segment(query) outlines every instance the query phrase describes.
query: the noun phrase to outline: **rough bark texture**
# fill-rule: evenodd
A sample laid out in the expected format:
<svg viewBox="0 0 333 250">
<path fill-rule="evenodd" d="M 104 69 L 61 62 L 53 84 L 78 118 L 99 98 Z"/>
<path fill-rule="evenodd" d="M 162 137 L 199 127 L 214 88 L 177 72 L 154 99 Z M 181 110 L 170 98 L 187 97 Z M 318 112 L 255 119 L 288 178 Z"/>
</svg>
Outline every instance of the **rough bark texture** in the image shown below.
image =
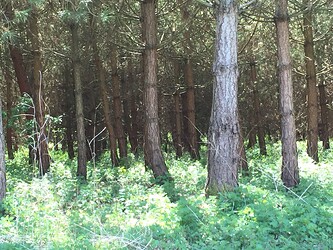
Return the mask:
<svg viewBox="0 0 333 250">
<path fill-rule="evenodd" d="M 319 88 L 320 99 L 321 115 L 321 139 L 323 143 L 323 147 L 324 149 L 328 149 L 330 148 L 329 139 L 329 135 L 328 126 L 329 128 L 328 119 L 328 113 L 327 100 L 325 88 L 325 86 L 323 83 L 318 86 Z"/>
<path fill-rule="evenodd" d="M 291 62 L 289 36 L 287 5 L 288 7 L 287 0 L 276 0 L 276 31 L 277 37 L 278 59 L 278 75 L 280 87 L 280 107 L 281 111 L 282 149 L 282 180 L 285 186 L 290 187 L 296 186 L 299 182 L 299 172 L 297 155 L 296 136 L 293 102 L 293 88 L 292 81 Z"/>
<path fill-rule="evenodd" d="M 5 196 L 6 192 L 6 175 L 5 156 L 5 141 L 3 131 L 2 112 L 2 102 L 0 98 L 0 203 Z"/>
<path fill-rule="evenodd" d="M 87 178 L 87 165 L 86 167 L 87 159 L 86 139 L 85 132 L 84 122 L 83 101 L 83 88 L 81 80 L 80 64 L 79 45 L 78 24 L 74 23 L 71 23 L 70 26 L 72 38 L 72 53 L 73 71 L 75 95 L 76 113 L 77 130 L 78 150 L 78 157 L 77 176 L 82 177 L 85 179 Z"/>
<path fill-rule="evenodd" d="M 143 17 L 143 42 L 145 47 L 144 52 L 144 104 L 145 118 L 144 141 L 145 160 L 147 165 L 152 169 L 155 178 L 157 178 L 169 175 L 168 171 L 163 158 L 161 150 L 160 134 L 160 130 L 158 122 L 158 101 L 157 78 L 157 20 L 155 10 L 157 1 L 153 0 L 144 0 L 141 5 Z"/>
<path fill-rule="evenodd" d="M 237 98 L 237 83 L 238 75 L 237 52 L 237 23 L 238 13 L 236 1 L 230 0 L 221 0 L 217 12 L 216 49 L 213 70 L 214 75 L 213 96 L 212 108 L 208 136 L 208 176 L 206 186 L 206 195 L 216 195 L 220 192 L 231 190 L 238 185 L 238 168 L 240 159 L 238 107 Z"/>
<path fill-rule="evenodd" d="M 34 103 L 35 117 L 37 125 L 36 137 L 38 158 L 39 168 L 40 174 L 43 175 L 49 171 L 50 163 L 50 157 L 48 152 L 47 135 L 46 127 L 47 123 L 44 117 L 45 109 L 44 104 L 43 93 L 44 87 L 42 73 L 42 53 L 40 47 L 38 25 L 38 13 L 37 8 L 33 5 L 29 18 L 30 38 L 32 47 L 33 63 L 32 95 Z"/>
<path fill-rule="evenodd" d="M 304 14 L 303 22 L 304 26 L 304 46 L 306 69 L 307 93 L 307 153 L 315 162 L 319 162 L 318 153 L 318 93 L 316 84 L 317 82 L 316 78 L 315 57 L 314 49 L 313 30 L 313 22 L 312 5 L 312 0 L 304 0 L 303 4 L 309 7 Z"/>
<path fill-rule="evenodd" d="M 111 48 L 111 60 L 112 82 L 112 90 L 113 102 L 115 123 L 115 133 L 118 143 L 120 157 L 122 158 L 127 156 L 127 148 L 125 135 L 123 127 L 122 118 L 122 105 L 121 101 L 120 82 L 118 71 L 118 67 L 117 52 L 116 47 L 113 45 Z"/>
<path fill-rule="evenodd" d="M 265 140 L 265 135 L 262 118 L 261 115 L 260 103 L 258 90 L 256 85 L 257 83 L 257 74 L 255 60 L 252 60 L 250 63 L 251 70 L 250 74 L 253 96 L 254 116 L 255 119 L 257 132 L 260 150 L 261 155 L 265 155 L 267 154 Z"/>
</svg>

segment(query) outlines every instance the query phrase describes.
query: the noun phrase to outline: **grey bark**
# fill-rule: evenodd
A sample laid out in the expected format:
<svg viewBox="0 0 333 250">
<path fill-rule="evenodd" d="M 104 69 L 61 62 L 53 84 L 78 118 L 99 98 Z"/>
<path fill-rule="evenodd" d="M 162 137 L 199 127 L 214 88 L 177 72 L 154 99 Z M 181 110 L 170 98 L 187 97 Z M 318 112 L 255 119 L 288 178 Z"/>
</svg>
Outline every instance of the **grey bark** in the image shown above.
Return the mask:
<svg viewBox="0 0 333 250">
<path fill-rule="evenodd" d="M 238 72 L 237 53 L 237 25 L 238 11 L 236 1 L 232 0 L 221 0 L 217 12 L 216 49 L 213 69 L 214 75 L 213 98 L 212 108 L 208 136 L 208 175 L 206 185 L 206 195 L 215 195 L 221 192 L 230 190 L 237 186 L 238 182 L 238 175 L 237 171 L 239 164 L 240 157 L 239 138 L 239 122 L 238 118 L 237 87 Z"/>
</svg>

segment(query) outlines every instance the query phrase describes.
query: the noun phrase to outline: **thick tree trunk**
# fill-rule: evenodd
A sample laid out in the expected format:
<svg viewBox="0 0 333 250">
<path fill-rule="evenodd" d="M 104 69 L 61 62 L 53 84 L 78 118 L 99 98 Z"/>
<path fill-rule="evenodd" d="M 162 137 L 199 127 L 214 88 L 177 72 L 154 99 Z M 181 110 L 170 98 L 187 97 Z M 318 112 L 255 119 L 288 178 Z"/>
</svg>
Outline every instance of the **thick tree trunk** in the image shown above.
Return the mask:
<svg viewBox="0 0 333 250">
<path fill-rule="evenodd" d="M 87 178 L 87 157 L 86 140 L 84 123 L 83 100 L 83 88 L 81 80 L 80 64 L 79 47 L 79 43 L 78 24 L 74 23 L 71 23 L 70 26 L 72 38 L 72 52 L 73 72 L 75 93 L 76 113 L 77 130 L 78 150 L 78 157 L 77 176 L 82 177 L 85 179 Z"/>
<path fill-rule="evenodd" d="M 143 42 L 145 46 L 144 53 L 144 100 L 145 120 L 144 143 L 145 159 L 146 163 L 152 170 L 155 178 L 161 178 L 169 175 L 168 170 L 166 166 L 161 152 L 160 131 L 158 120 L 158 101 L 157 78 L 157 20 L 155 11 L 157 2 L 156 0 L 144 0 L 141 5 L 142 9 L 143 27 L 142 26 L 143 36 Z"/>
<path fill-rule="evenodd" d="M 315 162 L 319 162 L 318 153 L 318 93 L 316 83 L 315 55 L 314 52 L 313 29 L 313 16 L 311 7 L 312 3 L 312 0 L 304 0 L 303 4 L 309 7 L 304 14 L 303 22 L 304 26 L 304 46 L 306 69 L 307 93 L 307 153 Z"/>
<path fill-rule="evenodd" d="M 260 103 L 259 96 L 256 84 L 257 84 L 257 74 L 255 62 L 253 59 L 250 63 L 251 70 L 250 75 L 251 75 L 251 79 L 253 95 L 254 116 L 256 123 L 257 132 L 260 150 L 260 154 L 262 155 L 266 155 L 267 153 L 265 139 L 265 135 L 262 118 L 261 115 Z"/>
<path fill-rule="evenodd" d="M 5 141 L 3 131 L 2 112 L 2 101 L 0 97 L 0 202 L 2 201 L 5 196 L 6 192 L 6 175 L 5 156 Z"/>
<path fill-rule="evenodd" d="M 113 102 L 115 123 L 115 133 L 118 143 L 120 157 L 122 158 L 127 156 L 127 147 L 125 135 L 123 127 L 122 116 L 122 105 L 121 101 L 120 82 L 118 71 L 117 52 L 116 47 L 112 44 L 111 51 L 111 60 L 112 82 L 112 90 Z"/>
<path fill-rule="evenodd" d="M 38 13 L 36 7 L 32 5 L 32 10 L 30 14 L 29 23 L 31 44 L 32 46 L 33 64 L 32 95 L 34 103 L 35 118 L 37 125 L 37 148 L 39 167 L 40 174 L 43 175 L 49 171 L 50 163 L 50 157 L 48 152 L 47 133 L 46 128 L 47 122 L 45 121 L 44 114 L 45 110 L 44 105 L 43 93 L 44 87 L 42 75 L 42 55 L 40 47 L 38 26 L 37 22 L 38 18 Z"/>
<path fill-rule="evenodd" d="M 237 21 L 238 17 L 237 2 L 233 0 L 221 0 L 217 10 L 217 22 L 215 52 L 215 59 L 213 69 L 214 74 L 213 99 L 209 130 L 208 135 L 208 176 L 206 184 L 206 195 L 216 195 L 220 192 L 231 190 L 238 185 L 238 168 L 240 159 L 239 134 L 238 106 L 237 97 L 238 64 L 237 61 Z"/>
<path fill-rule="evenodd" d="M 288 5 L 287 0 L 276 0 L 276 30 L 278 54 L 278 75 L 280 87 L 280 101 L 281 117 L 282 139 L 281 137 L 282 145 L 282 180 L 285 186 L 290 187 L 296 186 L 299 182 L 299 172 L 297 155 L 296 136 L 293 102 L 293 92 L 290 49 L 288 19 L 287 7 Z"/>
<path fill-rule="evenodd" d="M 322 124 L 321 131 L 321 138 L 323 143 L 323 147 L 324 149 L 328 149 L 330 148 L 329 141 L 329 135 L 328 126 L 329 128 L 328 119 L 328 114 L 327 99 L 326 95 L 325 86 L 322 82 L 318 87 L 319 87 L 320 98 L 321 116 L 321 126 Z"/>
</svg>

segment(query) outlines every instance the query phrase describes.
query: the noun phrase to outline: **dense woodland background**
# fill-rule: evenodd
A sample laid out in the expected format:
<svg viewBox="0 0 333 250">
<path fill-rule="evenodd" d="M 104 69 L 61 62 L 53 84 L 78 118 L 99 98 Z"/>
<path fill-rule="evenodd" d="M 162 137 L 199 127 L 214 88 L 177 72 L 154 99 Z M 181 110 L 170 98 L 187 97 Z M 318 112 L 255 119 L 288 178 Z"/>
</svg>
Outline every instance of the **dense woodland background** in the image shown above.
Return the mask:
<svg viewBox="0 0 333 250">
<path fill-rule="evenodd" d="M 74 246 L 89 249 L 103 249 L 125 247 L 140 249 L 168 249 L 168 243 L 178 232 L 181 236 L 169 249 L 205 249 L 214 249 L 223 243 L 231 249 L 256 249 L 301 247 L 305 249 L 329 249 L 332 245 L 331 210 L 327 209 L 332 203 L 331 183 L 324 179 L 321 186 L 315 182 L 314 168 L 331 176 L 329 140 L 332 136 L 333 117 L 332 52 L 333 2 L 321 0 L 288 1 L 289 16 L 281 18 L 276 6 L 287 1 L 213 1 L 191 0 L 157 1 L 118 0 L 114 1 L 92 0 L 52 1 L 37 0 L 15 1 L 3 0 L 0 5 L 0 66 L 1 95 L 4 131 L 8 164 L 8 197 L 4 204 L 1 230 L 8 238 L 0 238 L 0 242 L 8 243 L 13 235 L 20 235 L 28 224 L 28 217 L 35 223 L 30 235 L 41 234 L 43 226 L 25 210 L 20 223 L 14 210 L 16 204 L 24 207 L 26 196 L 18 197 L 19 193 L 31 195 L 36 211 L 48 210 L 51 216 L 61 221 L 58 229 L 52 228 L 52 221 L 44 222 L 55 233 L 40 240 L 20 237 L 13 241 L 16 247 L 45 247 L 46 241 L 51 249 L 57 249 L 57 242 L 61 242 L 64 250 Z M 207 148 L 210 141 L 209 132 L 214 83 L 213 63 L 216 58 L 216 30 L 218 13 L 229 4 L 238 4 L 237 44 L 238 48 L 238 107 L 240 127 L 239 168 L 241 175 L 234 194 L 222 194 L 217 202 L 203 198 Z M 287 182 L 279 183 L 281 168 L 281 125 L 278 45 L 276 35 L 276 26 L 279 21 L 288 21 L 292 64 L 293 104 L 301 172 L 300 185 L 293 192 Z M 64 223 L 57 208 L 34 202 L 44 197 L 72 215 L 75 226 Z M 231 228 L 236 224 L 225 224 L 226 216 L 238 219 L 242 216 L 244 224 L 238 224 L 240 234 L 235 242 Z M 267 224 L 267 232 L 258 230 L 259 225 L 250 224 L 258 207 L 264 218 L 257 220 Z M 141 227 L 115 233 L 122 222 L 126 224 L 130 217 Z M 327 189 L 325 194 L 314 191 L 307 201 L 303 196 L 314 184 Z M 25 187 L 25 181 L 36 187 L 50 187 L 50 193 L 29 193 L 32 187 Z M 143 214 L 156 206 L 166 215 L 162 218 L 150 217 Z M 287 212 L 293 212 L 293 218 L 286 217 L 279 212 L 287 203 L 292 205 Z M 230 228 L 224 239 L 213 238 L 214 230 L 218 231 Z M 139 217 L 145 217 L 146 221 L 159 221 L 160 224 L 139 224 Z M 267 222 L 271 204 L 275 209 L 272 221 Z M 255 241 L 250 235 L 257 226 L 259 240 Z M 19 224 L 15 233 L 10 234 L 8 230 L 15 223 Z M 71 177 L 66 171 L 83 178 L 86 182 Z M 278 194 L 279 188 L 290 190 L 289 194 Z M 298 200 L 305 211 L 297 212 L 298 203 L 292 199 Z M 70 231 L 63 242 L 60 231 Z M 314 208 L 318 201 L 324 205 L 320 211 Z M 294 238 L 291 229 L 297 231 L 301 238 Z M 111 228 L 104 226 L 112 220 L 116 221 Z M 104 237 L 106 232 L 115 235 L 113 239 Z M 97 217 L 102 220 L 99 224 L 91 223 Z M 59 194 L 51 193 L 58 188 L 51 185 L 59 185 Z M 303 215 L 304 221 L 291 222 Z M 32 179 L 47 174 L 47 179 Z M 80 243 L 76 240 L 80 235 L 84 240 Z M 149 179 L 150 169 L 155 181 Z M 209 216 L 218 218 L 216 224 Z M 255 206 L 248 208 L 247 201 Z M 84 223 L 77 225 L 81 218 Z"/>
</svg>

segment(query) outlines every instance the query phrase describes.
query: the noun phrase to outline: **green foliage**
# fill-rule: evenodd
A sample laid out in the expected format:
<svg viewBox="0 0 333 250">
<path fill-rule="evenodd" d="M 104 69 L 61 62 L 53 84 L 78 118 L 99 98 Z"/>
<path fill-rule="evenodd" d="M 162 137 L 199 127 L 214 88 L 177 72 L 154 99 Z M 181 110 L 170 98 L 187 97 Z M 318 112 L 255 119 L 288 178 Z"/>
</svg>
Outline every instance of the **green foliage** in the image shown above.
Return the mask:
<svg viewBox="0 0 333 250">
<path fill-rule="evenodd" d="M 146 171 L 141 156 L 137 159 L 131 154 L 119 168 L 112 168 L 108 154 L 103 155 L 98 161 L 89 165 L 88 182 L 82 182 L 76 179 L 76 161 L 69 160 L 64 152 L 56 151 L 51 152 L 53 160 L 50 173 L 42 179 L 34 177 L 32 167 L 27 164 L 27 151 L 19 150 L 14 160 L 8 160 L 8 194 L 2 206 L 0 218 L 0 249 L 7 249 L 222 249 L 330 249 L 332 245 L 333 203 L 332 172 L 329 164 L 333 157 L 332 151 L 323 152 L 321 156 L 324 160 L 318 165 L 314 165 L 306 155 L 304 143 L 299 143 L 301 182 L 297 188 L 289 191 L 285 189 L 279 179 L 280 163 L 280 144 L 268 144 L 268 156 L 260 156 L 258 149 L 247 152 L 252 176 L 240 179 L 239 187 L 233 192 L 224 193 L 217 197 L 205 198 L 204 191 L 206 168 L 200 161 L 193 162 L 187 154 L 177 161 L 173 152 L 165 156 L 173 180 L 166 180 L 162 186 L 153 181 L 151 173 Z"/>
</svg>

